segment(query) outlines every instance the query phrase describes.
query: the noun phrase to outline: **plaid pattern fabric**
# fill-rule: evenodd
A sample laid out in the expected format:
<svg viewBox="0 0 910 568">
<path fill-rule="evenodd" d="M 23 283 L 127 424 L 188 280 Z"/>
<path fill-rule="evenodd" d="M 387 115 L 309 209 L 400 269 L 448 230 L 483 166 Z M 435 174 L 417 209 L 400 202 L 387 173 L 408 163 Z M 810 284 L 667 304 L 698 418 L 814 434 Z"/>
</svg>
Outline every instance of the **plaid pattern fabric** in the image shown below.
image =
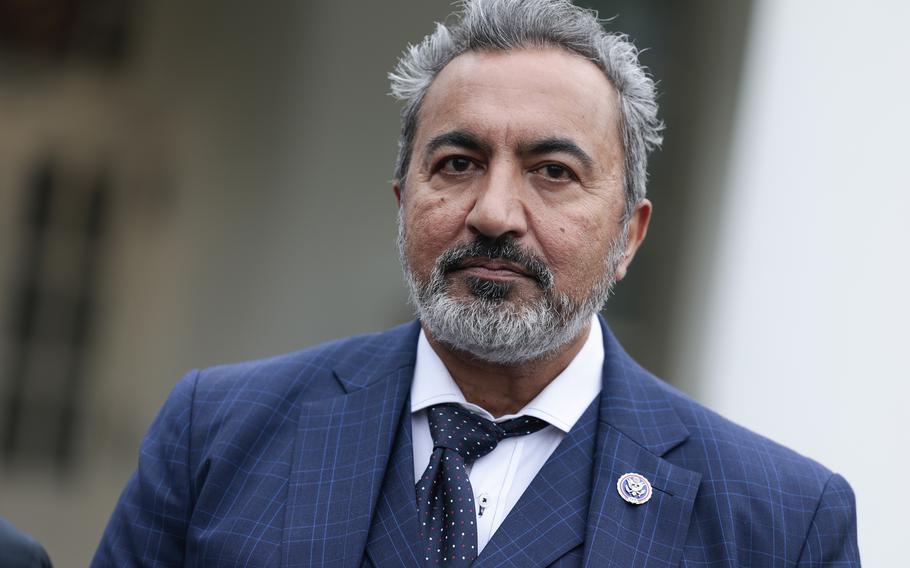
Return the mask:
<svg viewBox="0 0 910 568">
<path fill-rule="evenodd" d="M 417 535 L 410 439 L 401 435 L 414 361 L 418 326 L 414 323 L 379 334 L 347 339 L 278 358 L 193 372 L 177 384 L 143 441 L 137 472 L 128 482 L 102 538 L 92 566 L 337 566 L 410 566 Z M 631 360 L 606 328 L 603 394 L 557 449 L 478 558 L 475 566 L 706 567 L 858 567 L 854 496 L 844 480 L 818 464 L 723 419 L 651 376 Z M 617 477 L 630 471 L 646 476 L 655 490 L 650 502 L 636 506 L 622 500 L 616 490 Z"/>
</svg>

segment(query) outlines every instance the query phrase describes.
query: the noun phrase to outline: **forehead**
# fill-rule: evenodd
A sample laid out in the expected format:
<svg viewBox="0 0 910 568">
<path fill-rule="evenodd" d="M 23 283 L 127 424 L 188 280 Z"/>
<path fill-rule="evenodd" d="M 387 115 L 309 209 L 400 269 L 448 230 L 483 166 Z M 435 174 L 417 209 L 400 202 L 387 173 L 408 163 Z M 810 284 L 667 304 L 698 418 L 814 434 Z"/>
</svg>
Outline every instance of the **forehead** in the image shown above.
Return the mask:
<svg viewBox="0 0 910 568">
<path fill-rule="evenodd" d="M 568 138 L 584 145 L 590 152 L 612 155 L 620 150 L 620 118 L 617 92 L 602 71 L 593 62 L 557 47 L 508 51 L 467 52 L 453 59 L 438 75 L 428 90 L 418 117 L 417 144 L 448 130 L 469 130 L 493 145 L 511 145 L 542 137 Z"/>
</svg>

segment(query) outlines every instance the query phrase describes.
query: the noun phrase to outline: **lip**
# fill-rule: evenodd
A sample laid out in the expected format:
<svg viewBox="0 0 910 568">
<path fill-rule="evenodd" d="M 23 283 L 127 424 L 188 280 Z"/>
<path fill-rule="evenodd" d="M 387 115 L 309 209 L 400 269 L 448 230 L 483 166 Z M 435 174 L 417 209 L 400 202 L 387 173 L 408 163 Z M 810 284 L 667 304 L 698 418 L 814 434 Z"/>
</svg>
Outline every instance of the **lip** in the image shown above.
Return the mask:
<svg viewBox="0 0 910 568">
<path fill-rule="evenodd" d="M 474 258 L 463 261 L 454 272 L 468 272 L 486 279 L 509 279 L 518 277 L 527 278 L 533 277 L 528 272 L 518 265 L 507 261 L 492 259 Z"/>
</svg>

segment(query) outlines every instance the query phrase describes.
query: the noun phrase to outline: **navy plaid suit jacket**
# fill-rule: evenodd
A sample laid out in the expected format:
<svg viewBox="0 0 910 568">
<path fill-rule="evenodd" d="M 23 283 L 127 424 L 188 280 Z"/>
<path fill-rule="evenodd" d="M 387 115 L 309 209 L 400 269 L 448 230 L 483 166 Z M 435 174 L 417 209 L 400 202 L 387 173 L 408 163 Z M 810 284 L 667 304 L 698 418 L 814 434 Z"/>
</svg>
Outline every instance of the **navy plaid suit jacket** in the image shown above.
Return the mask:
<svg viewBox="0 0 910 568">
<path fill-rule="evenodd" d="M 313 566 L 340 567 L 418 565 L 416 509 L 407 401 L 413 370 L 419 325 L 412 323 L 378 334 L 349 338 L 277 358 L 193 372 L 178 383 L 143 441 L 137 472 L 128 482 L 103 536 L 92 566 Z M 562 442 L 477 560 L 475 566 L 703 567 L 784 567 L 859 566 L 853 493 L 844 479 L 812 461 L 721 418 L 642 370 L 623 350 L 603 323 L 605 346 L 603 393 Z M 655 493 L 648 503 L 636 507 L 623 501 L 615 490 L 618 476 L 635 471 L 651 481 Z"/>
</svg>

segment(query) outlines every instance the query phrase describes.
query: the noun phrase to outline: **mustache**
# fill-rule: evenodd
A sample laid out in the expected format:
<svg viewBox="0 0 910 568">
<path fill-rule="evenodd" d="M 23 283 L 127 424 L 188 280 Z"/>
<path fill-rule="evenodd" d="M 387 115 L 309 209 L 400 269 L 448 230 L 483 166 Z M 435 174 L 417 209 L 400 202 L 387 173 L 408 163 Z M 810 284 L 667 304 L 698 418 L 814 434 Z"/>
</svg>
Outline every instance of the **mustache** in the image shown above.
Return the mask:
<svg viewBox="0 0 910 568">
<path fill-rule="evenodd" d="M 442 275 L 446 275 L 456 270 L 463 268 L 466 261 L 473 259 L 482 258 L 507 261 L 521 267 L 537 284 L 542 290 L 547 291 L 554 287 L 554 276 L 547 264 L 538 256 L 519 245 L 511 235 L 506 235 L 493 239 L 479 234 L 472 243 L 454 246 L 443 253 L 437 261 L 437 269 Z"/>
</svg>

